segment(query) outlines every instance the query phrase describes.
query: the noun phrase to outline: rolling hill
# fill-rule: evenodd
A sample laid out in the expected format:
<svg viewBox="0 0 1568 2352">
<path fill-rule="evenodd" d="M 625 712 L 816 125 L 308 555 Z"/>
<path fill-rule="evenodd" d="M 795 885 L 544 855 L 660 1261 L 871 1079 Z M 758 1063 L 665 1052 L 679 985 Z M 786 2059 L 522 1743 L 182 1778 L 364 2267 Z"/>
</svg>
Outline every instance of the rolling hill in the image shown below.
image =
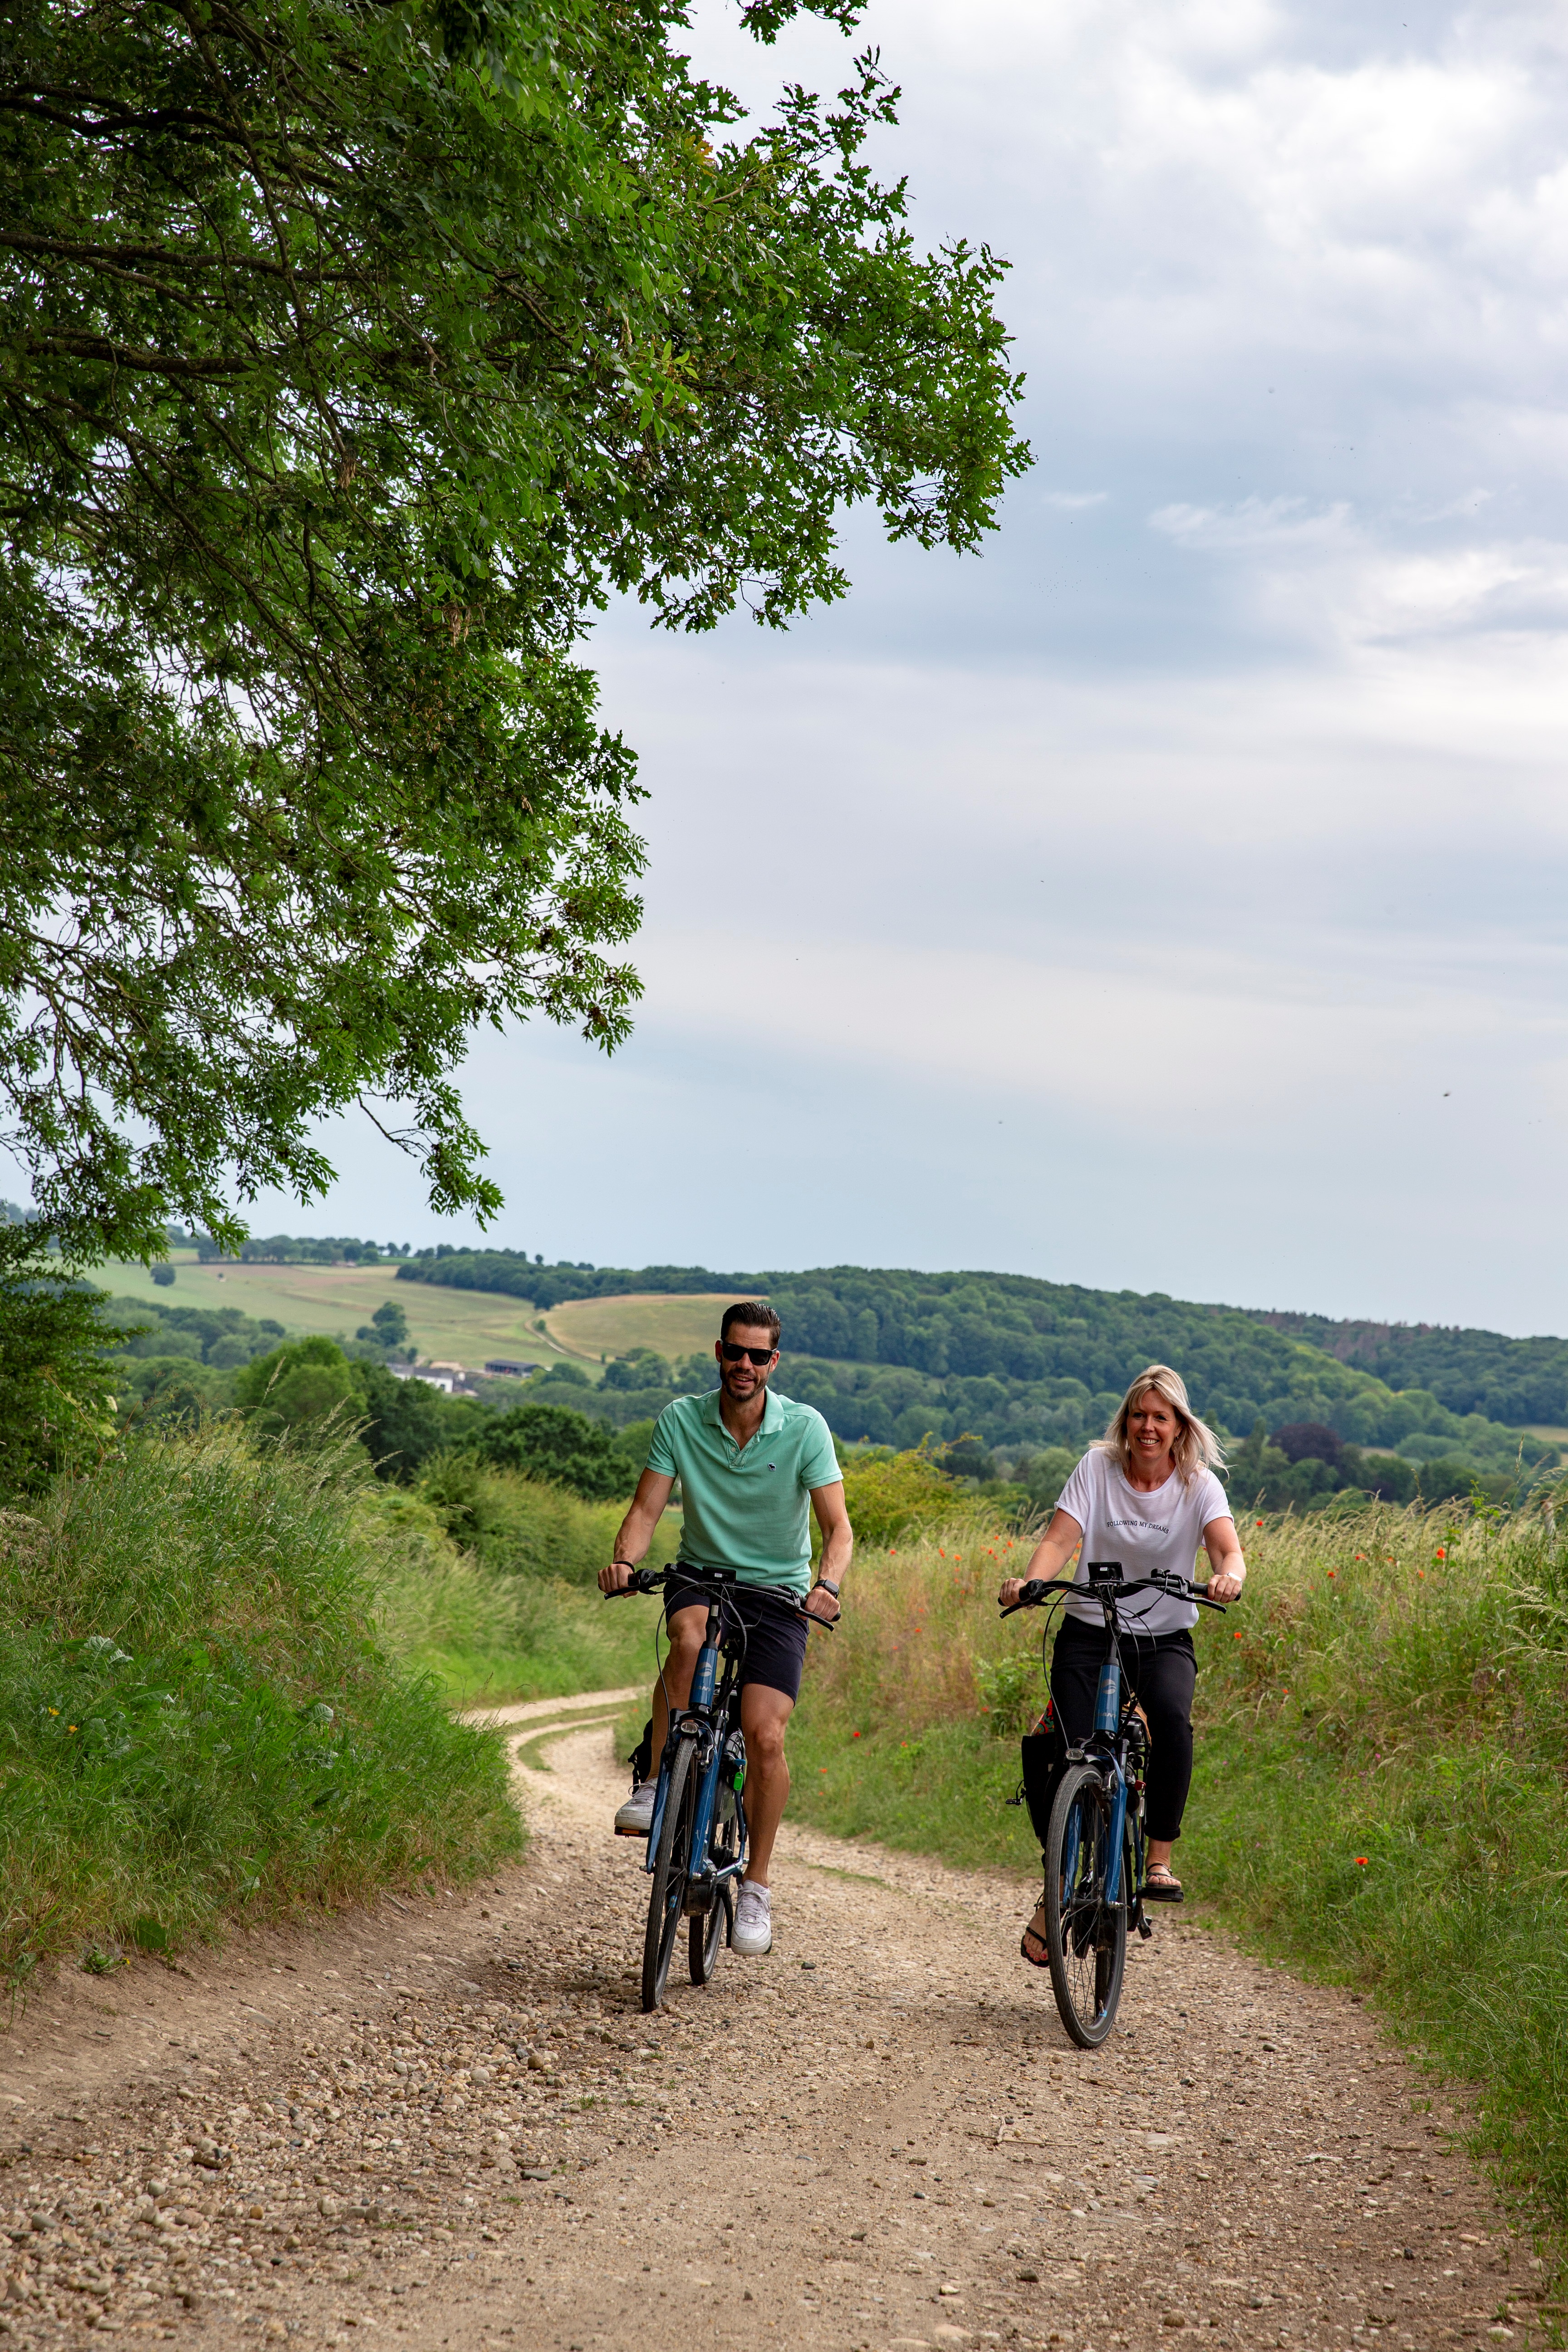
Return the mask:
<svg viewBox="0 0 1568 2352">
<path fill-rule="evenodd" d="M 653 1350 L 578 1400 L 620 1423 L 643 1418 L 704 1371 L 693 1360 L 678 1368 L 668 1361 L 728 1297 L 766 1294 L 784 1319 L 784 1386 L 821 1409 L 842 1439 L 902 1445 L 972 1433 L 1009 1454 L 1080 1444 L 1099 1431 L 1140 1365 L 1161 1359 L 1182 1370 L 1198 1411 L 1234 1434 L 1318 1423 L 1354 1447 L 1397 1451 L 1412 1462 L 1460 1459 L 1485 1469 L 1555 1465 L 1557 1446 L 1467 1402 L 1462 1410 L 1407 1371 L 1429 1363 L 1452 1395 L 1510 1393 L 1505 1381 L 1545 1343 L 1457 1333 L 1424 1355 L 1380 1341 L 1394 1378 L 1269 1314 L 1148 1294 L 1107 1291 L 993 1272 L 930 1273 L 847 1266 L 725 1276 L 702 1267 L 550 1266 L 502 1251 L 420 1253 L 397 1266 L 397 1284 L 506 1296 L 544 1312 L 557 1335 L 574 1329 L 604 1354 Z M 1466 1391 L 1458 1376 L 1469 1339 L 1490 1368 L 1491 1387 Z M 1322 1325 L 1325 1334 L 1384 1327 Z M 1543 1376 L 1529 1401 L 1550 1396 Z M 572 1367 L 573 1387 L 589 1377 Z"/>
</svg>

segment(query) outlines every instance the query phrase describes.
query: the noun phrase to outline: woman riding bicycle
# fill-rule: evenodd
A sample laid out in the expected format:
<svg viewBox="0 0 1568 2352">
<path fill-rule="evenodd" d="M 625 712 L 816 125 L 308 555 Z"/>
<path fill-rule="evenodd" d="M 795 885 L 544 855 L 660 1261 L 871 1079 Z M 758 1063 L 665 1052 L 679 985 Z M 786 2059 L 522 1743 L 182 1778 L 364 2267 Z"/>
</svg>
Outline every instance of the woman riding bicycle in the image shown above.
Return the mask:
<svg viewBox="0 0 1568 2352">
<path fill-rule="evenodd" d="M 1052 1724 L 1048 1745 L 1026 1743 L 1025 1773 L 1032 1819 L 1042 1825 L 1068 1747 L 1085 1742 L 1093 1727 L 1096 1689 L 1107 1643 L 1100 1605 L 1088 1599 L 1087 1560 L 1121 1560 L 1128 1582 L 1170 1569 L 1190 1578 L 1200 1545 L 1210 1562 L 1209 1595 L 1221 1602 L 1238 1596 L 1247 1572 L 1228 1500 L 1213 1470 L 1223 1458 L 1216 1437 L 1192 1411 L 1182 1378 L 1167 1366 L 1152 1365 L 1134 1379 L 1104 1436 L 1084 1454 L 1064 1486 L 1049 1527 L 1029 1562 L 1029 1579 L 1055 1580 L 1081 1544 L 1075 1581 L 1087 1596 L 1068 1598 L 1050 1663 Z M 1124 1605 L 1121 1647 L 1127 1682 L 1148 1720 L 1151 1745 L 1145 1790 L 1148 1865 L 1144 1900 L 1181 1902 L 1184 1891 L 1170 1866 L 1191 1780 L 1194 1744 L 1190 1717 L 1197 1668 L 1191 1631 L 1198 1617 L 1195 1605 L 1162 1593 L 1143 1593 Z M 1043 1903 L 1021 1940 L 1022 1956 L 1037 1967 L 1047 1964 Z M 1026 1580 L 1009 1579 L 997 1595 L 1004 1607 L 1016 1601 Z"/>
</svg>

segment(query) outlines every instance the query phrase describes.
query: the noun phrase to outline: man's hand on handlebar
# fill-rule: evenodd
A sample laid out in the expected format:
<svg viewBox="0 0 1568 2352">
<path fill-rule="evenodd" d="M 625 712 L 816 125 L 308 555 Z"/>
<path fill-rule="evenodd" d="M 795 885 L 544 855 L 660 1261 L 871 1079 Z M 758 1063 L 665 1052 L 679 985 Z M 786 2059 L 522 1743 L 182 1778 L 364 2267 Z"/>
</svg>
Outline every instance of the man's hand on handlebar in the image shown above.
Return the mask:
<svg viewBox="0 0 1568 2352">
<path fill-rule="evenodd" d="M 836 1623 L 841 1613 L 840 1601 L 823 1586 L 818 1584 L 808 1592 L 801 1604 L 804 1612 L 826 1623 Z"/>
<path fill-rule="evenodd" d="M 1016 1603 L 1024 1591 L 1026 1580 L 1012 1578 L 1004 1580 L 998 1591 L 997 1601 L 999 1606 L 1008 1607 Z"/>
<path fill-rule="evenodd" d="M 597 1579 L 600 1591 L 608 1596 L 625 1592 L 629 1587 L 635 1571 L 631 1565 L 623 1560 L 616 1560 L 600 1570 Z"/>
</svg>

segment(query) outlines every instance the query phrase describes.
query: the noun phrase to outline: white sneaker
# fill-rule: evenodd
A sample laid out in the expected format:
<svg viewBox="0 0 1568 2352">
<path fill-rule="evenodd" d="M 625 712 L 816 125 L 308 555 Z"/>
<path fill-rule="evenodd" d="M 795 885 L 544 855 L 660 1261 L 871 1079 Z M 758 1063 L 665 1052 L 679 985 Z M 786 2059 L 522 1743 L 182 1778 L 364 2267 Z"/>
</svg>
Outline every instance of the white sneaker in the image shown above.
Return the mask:
<svg viewBox="0 0 1568 2352">
<path fill-rule="evenodd" d="M 651 1826 L 657 1790 L 657 1780 L 652 1779 L 637 1784 L 632 1794 L 621 1806 L 615 1816 L 614 1828 L 616 1835 L 646 1838 Z"/>
<path fill-rule="evenodd" d="M 732 1950 L 746 1956 L 760 1956 L 770 1952 L 772 1944 L 771 1899 L 769 1888 L 743 1879 L 737 1902 L 731 1944 Z"/>
</svg>

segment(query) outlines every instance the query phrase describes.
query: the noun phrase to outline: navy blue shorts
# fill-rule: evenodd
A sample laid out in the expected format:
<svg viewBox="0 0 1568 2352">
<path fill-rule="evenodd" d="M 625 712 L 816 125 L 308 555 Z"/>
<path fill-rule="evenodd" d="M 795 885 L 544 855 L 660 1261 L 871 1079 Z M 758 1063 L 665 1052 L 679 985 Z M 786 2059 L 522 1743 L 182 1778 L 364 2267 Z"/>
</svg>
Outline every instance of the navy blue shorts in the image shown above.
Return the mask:
<svg viewBox="0 0 1568 2352">
<path fill-rule="evenodd" d="M 725 1591 L 724 1602 L 727 1621 L 731 1611 L 737 1612 L 747 1629 L 746 1651 L 739 1673 L 739 1688 L 756 1684 L 780 1691 L 793 1701 L 798 1697 L 809 1633 L 805 1622 L 761 1592 L 739 1584 Z M 673 1584 L 666 1591 L 665 1613 L 667 1624 L 679 1610 L 709 1606 L 708 1590 Z"/>
</svg>

